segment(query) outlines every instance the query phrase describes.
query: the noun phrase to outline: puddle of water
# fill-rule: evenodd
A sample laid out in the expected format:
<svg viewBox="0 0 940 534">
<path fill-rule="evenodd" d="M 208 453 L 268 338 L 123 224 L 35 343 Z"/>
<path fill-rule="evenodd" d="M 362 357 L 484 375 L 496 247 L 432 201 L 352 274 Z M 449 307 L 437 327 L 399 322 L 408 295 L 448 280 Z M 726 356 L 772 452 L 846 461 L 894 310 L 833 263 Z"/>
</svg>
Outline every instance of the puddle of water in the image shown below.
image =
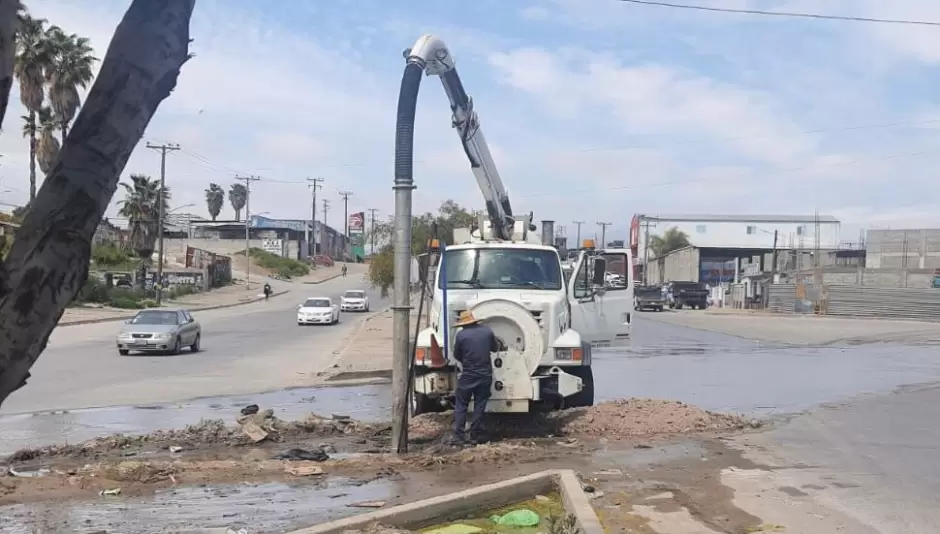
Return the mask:
<svg viewBox="0 0 940 534">
<path fill-rule="evenodd" d="M 631 396 L 676 399 L 708 409 L 767 416 L 800 412 L 825 403 L 844 401 L 862 394 L 888 392 L 904 385 L 940 381 L 940 363 L 931 347 L 874 344 L 855 346 L 793 347 L 701 331 L 650 321 L 638 321 L 631 345 L 620 349 L 599 351 L 594 356 L 596 401 L 602 401 Z"/>
<path fill-rule="evenodd" d="M 42 531 L 59 532 L 92 532 L 104 530 L 132 534 L 199 532 L 207 529 L 244 528 L 253 534 L 288 531 L 361 513 L 362 509 L 347 507 L 353 503 L 372 500 L 390 500 L 401 491 L 397 482 L 382 480 L 360 486 L 350 485 L 348 479 L 334 478 L 323 482 L 291 485 L 281 483 L 224 485 L 207 487 L 188 487 L 165 490 L 148 499 L 103 499 L 82 503 L 45 503 L 0 507 L 0 521 L 3 533 L 26 534 Z"/>
<path fill-rule="evenodd" d="M 545 531 L 551 517 L 562 519 L 566 514 L 560 493 L 554 492 L 542 496 L 519 502 L 492 510 L 482 512 L 478 514 L 461 519 L 438 524 L 419 530 L 420 533 L 431 534 L 450 525 L 466 525 L 482 529 L 481 532 L 501 534 L 535 534 Z M 514 527 L 501 525 L 490 520 L 491 516 L 496 515 L 501 516 L 510 512 L 523 509 L 535 512 L 539 517 L 539 524 L 529 527 Z"/>
<path fill-rule="evenodd" d="M 257 404 L 264 409 L 273 409 L 276 416 L 286 420 L 300 419 L 312 411 L 320 415 L 343 414 L 364 421 L 387 420 L 390 403 L 390 389 L 387 384 L 357 387 L 329 388 L 303 388 L 240 396 L 203 398 L 181 403 L 140 406 L 127 406 L 0 416 L 0 456 L 9 454 L 23 447 L 48 445 L 59 443 L 77 443 L 100 436 L 118 433 L 131 434 L 143 434 L 157 429 L 180 428 L 189 424 L 195 424 L 204 419 L 222 419 L 233 423 L 241 408 L 250 404 Z"/>
</svg>

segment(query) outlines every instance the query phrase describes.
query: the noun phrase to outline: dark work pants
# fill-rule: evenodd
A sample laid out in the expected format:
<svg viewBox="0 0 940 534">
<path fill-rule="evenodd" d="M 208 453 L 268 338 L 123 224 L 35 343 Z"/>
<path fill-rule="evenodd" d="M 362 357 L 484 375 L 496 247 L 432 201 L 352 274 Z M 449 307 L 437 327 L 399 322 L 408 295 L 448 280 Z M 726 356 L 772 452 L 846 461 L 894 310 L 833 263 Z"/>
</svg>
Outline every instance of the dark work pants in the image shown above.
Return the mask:
<svg viewBox="0 0 940 534">
<path fill-rule="evenodd" d="M 482 377 L 467 377 L 462 375 L 458 378 L 454 418 L 454 437 L 458 439 L 464 439 L 468 407 L 472 398 L 474 405 L 471 421 L 470 434 L 471 438 L 476 439 L 482 438 L 482 421 L 486 406 L 491 394 L 492 376 Z"/>
</svg>

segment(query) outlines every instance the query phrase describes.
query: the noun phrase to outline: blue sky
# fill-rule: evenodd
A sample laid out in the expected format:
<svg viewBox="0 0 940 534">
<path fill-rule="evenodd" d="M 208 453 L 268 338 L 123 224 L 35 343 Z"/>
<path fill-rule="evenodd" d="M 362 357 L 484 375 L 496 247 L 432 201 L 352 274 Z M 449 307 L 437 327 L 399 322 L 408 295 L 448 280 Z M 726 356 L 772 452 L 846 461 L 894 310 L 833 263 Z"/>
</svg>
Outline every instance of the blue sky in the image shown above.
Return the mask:
<svg viewBox="0 0 940 534">
<path fill-rule="evenodd" d="M 168 156 L 167 167 L 175 205 L 196 204 L 182 211 L 205 214 L 204 190 L 211 181 L 228 187 L 235 173 L 261 175 L 252 198 L 253 211 L 281 217 L 307 217 L 311 206 L 304 178 L 317 175 L 327 180 L 320 196 L 332 200 L 329 222 L 341 225 L 339 190 L 351 190 L 350 212 L 375 207 L 383 217 L 392 212 L 392 157 L 396 99 L 403 63 L 401 52 L 423 33 L 435 33 L 450 45 L 516 209 L 553 219 L 574 233 L 573 219 L 613 221 L 612 235 L 625 238 L 632 213 L 828 213 L 843 219 L 846 238 L 857 235 L 857 227 L 940 227 L 940 181 L 936 180 L 940 140 L 940 28 L 880 25 L 696 12 L 627 4 L 611 0 L 437 0 L 369 0 L 249 1 L 197 0 L 192 32 L 196 57 L 185 66 L 177 89 L 158 111 L 144 140 L 179 143 L 184 149 Z M 482 201 L 450 123 L 449 109 L 438 81 L 430 77 L 422 87 L 417 124 L 415 209 L 432 210 L 446 197 L 477 209 Z M 701 5 L 940 20 L 940 3 L 927 0 L 832 0 L 826 1 L 688 0 Z M 101 56 L 128 0 L 28 0 L 26 5 L 38 16 L 89 37 Z M 0 144 L 3 203 L 26 201 L 28 145 L 19 135 L 21 109 L 11 109 Z M 159 156 L 140 144 L 125 172 L 159 174 Z"/>
</svg>

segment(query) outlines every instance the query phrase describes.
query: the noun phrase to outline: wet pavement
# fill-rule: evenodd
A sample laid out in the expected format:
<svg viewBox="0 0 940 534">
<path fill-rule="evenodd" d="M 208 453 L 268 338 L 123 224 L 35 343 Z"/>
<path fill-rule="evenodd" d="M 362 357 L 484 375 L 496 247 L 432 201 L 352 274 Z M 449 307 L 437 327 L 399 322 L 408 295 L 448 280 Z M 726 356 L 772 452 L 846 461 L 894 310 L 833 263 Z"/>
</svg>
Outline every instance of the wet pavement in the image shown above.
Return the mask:
<svg viewBox="0 0 940 534">
<path fill-rule="evenodd" d="M 875 502 L 917 502 L 939 494 L 940 434 L 931 424 L 940 414 L 940 388 L 910 385 L 940 382 L 940 359 L 936 358 L 936 348 L 882 344 L 848 346 L 792 347 L 706 332 L 647 320 L 638 317 L 631 345 L 625 349 L 594 353 L 596 402 L 632 396 L 677 399 L 709 409 L 739 412 L 762 417 L 782 416 L 829 405 L 761 435 L 765 445 L 788 451 L 794 463 L 830 465 L 857 478 L 861 489 L 875 480 L 882 490 L 859 489 L 854 504 L 876 510 Z M 273 532 L 326 520 L 353 511 L 329 495 L 347 492 L 353 500 L 391 499 L 404 491 L 393 482 L 381 481 L 350 489 L 321 488 L 309 483 L 289 487 L 278 484 L 179 489 L 146 499 L 0 508 L 5 532 L 32 532 L 30 518 L 65 520 L 79 532 L 86 519 L 92 519 L 87 532 L 103 528 L 114 518 L 107 513 L 121 509 L 121 532 L 136 532 L 126 525 L 148 525 L 139 532 L 157 532 L 146 520 L 159 514 L 167 532 L 175 526 L 245 526 L 252 532 Z M 177 428 L 209 417 L 233 420 L 239 408 L 250 403 L 274 409 L 277 416 L 289 420 L 313 412 L 323 415 L 341 414 L 368 421 L 386 419 L 390 403 L 388 384 L 356 387 L 297 389 L 260 394 L 198 399 L 181 403 L 0 416 L 0 455 L 24 446 L 77 441 L 115 432 L 141 433 L 160 428 Z M 686 442 L 668 450 L 637 451 L 622 462 L 626 467 L 659 461 L 670 454 L 699 454 Z M 933 520 L 933 515 L 913 524 L 895 515 L 892 525 L 915 527 Z M 910 517 L 927 514 L 924 507 L 909 510 Z M 916 527 L 885 532 L 927 532 Z M 889 490 L 906 498 L 891 498 Z"/>
<path fill-rule="evenodd" d="M 632 396 L 681 400 L 708 409 L 768 417 L 800 412 L 827 403 L 840 402 L 865 394 L 891 391 L 901 386 L 940 381 L 940 359 L 936 358 L 936 348 L 878 344 L 837 347 L 787 347 L 638 319 L 631 346 L 615 351 L 596 352 L 594 356 L 596 402 Z M 341 414 L 365 421 L 388 420 L 390 389 L 387 384 L 354 387 L 302 388 L 249 395 L 203 398 L 180 403 L 114 407 L 0 416 L 0 456 L 24 447 L 66 442 L 73 443 L 112 433 L 138 434 L 164 428 L 178 428 L 207 418 L 233 420 L 240 407 L 253 403 L 273 410 L 282 419 L 297 419 L 311 412 L 322 415 Z"/>
</svg>

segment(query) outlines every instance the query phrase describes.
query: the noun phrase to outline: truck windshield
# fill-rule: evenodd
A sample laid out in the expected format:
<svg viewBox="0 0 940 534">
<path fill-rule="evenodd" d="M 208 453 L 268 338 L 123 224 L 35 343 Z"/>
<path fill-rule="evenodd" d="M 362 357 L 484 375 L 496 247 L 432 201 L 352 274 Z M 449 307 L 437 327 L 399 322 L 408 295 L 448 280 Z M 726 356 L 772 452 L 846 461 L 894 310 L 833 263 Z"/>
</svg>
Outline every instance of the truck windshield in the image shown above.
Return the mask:
<svg viewBox="0 0 940 534">
<path fill-rule="evenodd" d="M 483 248 L 475 249 L 447 250 L 444 254 L 444 266 L 447 289 L 527 289 L 558 290 L 562 288 L 561 268 L 557 252 L 553 250 L 548 250 L 517 248 Z"/>
</svg>

